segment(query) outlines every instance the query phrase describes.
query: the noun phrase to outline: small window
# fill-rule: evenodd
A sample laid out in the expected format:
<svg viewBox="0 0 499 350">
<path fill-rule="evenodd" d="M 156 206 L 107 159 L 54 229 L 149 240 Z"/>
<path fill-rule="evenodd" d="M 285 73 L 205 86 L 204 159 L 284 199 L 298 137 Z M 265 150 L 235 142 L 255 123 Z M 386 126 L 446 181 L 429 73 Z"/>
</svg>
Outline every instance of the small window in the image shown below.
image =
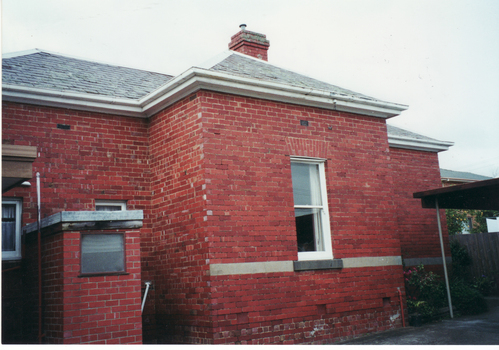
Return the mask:
<svg viewBox="0 0 499 350">
<path fill-rule="evenodd" d="M 81 274 L 101 274 L 125 272 L 125 253 L 124 234 L 81 234 Z"/>
<path fill-rule="evenodd" d="M 126 210 L 126 202 L 124 201 L 106 201 L 96 200 L 95 203 L 95 210 L 98 211 L 122 211 Z"/>
<path fill-rule="evenodd" d="M 2 260 L 12 260 L 21 258 L 21 199 L 6 199 L 2 201 Z"/>
<path fill-rule="evenodd" d="M 468 231 L 471 232 L 473 231 L 473 219 L 472 217 L 468 217 L 467 220 Z"/>
<path fill-rule="evenodd" d="M 291 166 L 297 238 L 298 254 L 299 260 L 311 260 L 332 259 L 332 251 L 330 231 L 329 216 L 327 204 L 327 195 L 325 179 L 324 160 L 309 158 L 292 158 Z"/>
</svg>

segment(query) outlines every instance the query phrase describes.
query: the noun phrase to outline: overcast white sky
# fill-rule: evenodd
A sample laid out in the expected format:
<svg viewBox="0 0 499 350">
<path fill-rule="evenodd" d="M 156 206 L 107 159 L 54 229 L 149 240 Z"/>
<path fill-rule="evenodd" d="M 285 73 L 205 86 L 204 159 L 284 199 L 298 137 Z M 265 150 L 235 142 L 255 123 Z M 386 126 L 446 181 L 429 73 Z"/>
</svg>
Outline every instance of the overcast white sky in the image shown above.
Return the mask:
<svg viewBox="0 0 499 350">
<path fill-rule="evenodd" d="M 97 61 L 161 72 L 176 75 L 213 57 L 225 50 L 231 36 L 238 32 L 240 23 L 246 23 L 249 30 L 265 34 L 270 41 L 269 62 L 354 91 L 392 102 L 410 105 L 409 109 L 397 117 L 390 119 L 389 123 L 436 139 L 455 142 L 454 146 L 439 155 L 441 168 L 470 172 L 493 177 L 499 177 L 499 0 L 493 0 L 406 0 L 181 0 L 2 0 L 2 52 L 7 53 L 37 48 Z"/>
</svg>

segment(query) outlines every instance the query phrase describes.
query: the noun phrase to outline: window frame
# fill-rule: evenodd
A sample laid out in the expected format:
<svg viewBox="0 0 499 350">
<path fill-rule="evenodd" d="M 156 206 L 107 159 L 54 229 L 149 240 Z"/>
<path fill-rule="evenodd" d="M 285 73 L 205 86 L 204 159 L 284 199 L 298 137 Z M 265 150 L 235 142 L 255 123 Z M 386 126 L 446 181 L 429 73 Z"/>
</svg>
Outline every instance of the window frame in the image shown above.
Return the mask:
<svg viewBox="0 0 499 350">
<path fill-rule="evenodd" d="M 98 208 L 96 207 L 103 206 L 114 206 L 118 207 L 118 205 L 121 209 L 115 211 L 126 211 L 127 209 L 127 202 L 123 200 L 100 200 L 96 199 L 95 202 L 95 211 L 100 211 L 96 209 Z"/>
<path fill-rule="evenodd" d="M 321 200 L 321 206 L 311 206 L 295 205 L 293 196 L 293 201 L 294 209 L 304 209 L 311 208 L 320 209 L 320 216 L 322 232 L 322 237 L 324 244 L 324 251 L 318 251 L 298 252 L 298 261 L 323 260 L 333 259 L 332 244 L 330 221 L 328 205 L 327 187 L 326 183 L 325 168 L 326 159 L 319 158 L 292 156 L 290 158 L 290 163 L 300 163 L 318 165 L 319 181 Z M 295 226 L 296 224 L 296 218 L 295 220 Z"/>
<path fill-rule="evenodd" d="M 114 233 L 81 233 L 80 236 L 80 277 L 100 276 L 107 275 L 122 275 L 127 274 L 126 253 L 126 237 L 125 233 L 121 232 Z M 83 272 L 83 236 L 101 236 L 103 235 L 120 235 L 123 240 L 123 249 L 122 253 L 123 263 L 123 270 L 119 271 L 111 271 L 89 272 Z"/>
<path fill-rule="evenodd" d="M 15 243 L 16 249 L 13 251 L 2 251 L 2 260 L 18 260 L 22 259 L 21 239 L 22 233 L 21 227 L 22 213 L 22 198 L 12 198 L 2 198 L 2 204 L 16 204 L 16 214 L 15 224 L 16 230 L 15 235 L 16 235 L 15 239 Z"/>
</svg>

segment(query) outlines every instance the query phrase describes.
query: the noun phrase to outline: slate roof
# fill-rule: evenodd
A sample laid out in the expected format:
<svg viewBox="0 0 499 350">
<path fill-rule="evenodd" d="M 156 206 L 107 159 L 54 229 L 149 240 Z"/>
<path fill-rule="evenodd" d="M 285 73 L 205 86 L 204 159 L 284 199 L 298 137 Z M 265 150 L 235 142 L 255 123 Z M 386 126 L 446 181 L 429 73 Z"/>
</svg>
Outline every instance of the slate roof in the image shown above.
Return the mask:
<svg viewBox="0 0 499 350">
<path fill-rule="evenodd" d="M 89 94 L 130 99 L 139 99 L 164 85 L 174 77 L 170 75 L 94 62 L 65 56 L 44 51 L 39 50 L 35 52 L 2 59 L 2 75 L 4 84 L 17 85 L 36 88 Z M 217 63 L 207 69 L 212 71 L 305 88 L 326 91 L 336 95 L 347 96 L 352 96 L 370 101 L 378 101 L 377 99 L 308 77 L 231 51 Z"/>
<path fill-rule="evenodd" d="M 440 169 L 440 173 L 442 178 L 464 179 L 465 180 L 474 180 L 478 181 L 492 179 L 491 177 L 484 176 L 468 172 L 464 172 L 456 171 L 445 169 Z"/>
<path fill-rule="evenodd" d="M 403 129 L 387 124 L 387 130 L 389 135 L 396 136 L 405 137 L 418 140 L 425 141 L 440 141 L 435 139 L 419 134 Z"/>
<path fill-rule="evenodd" d="M 89 61 L 40 50 L 35 50 L 28 52 L 6 55 L 2 58 L 3 95 L 13 101 L 31 103 L 44 103 L 48 105 L 121 114 L 142 117 L 146 117 L 153 114 L 162 108 L 161 103 L 168 103 L 169 95 L 163 99 L 164 90 L 177 86 L 175 82 L 182 83 L 184 73 L 177 77 L 165 74 Z M 227 74 L 238 78 L 247 78 L 262 82 L 271 82 L 296 88 L 317 92 L 330 103 L 335 96 L 340 100 L 349 102 L 355 100 L 370 106 L 388 105 L 388 109 L 393 108 L 386 114 L 396 115 L 407 107 L 382 101 L 300 74 L 293 72 L 233 51 L 229 50 L 201 66 L 201 71 Z M 432 150 L 443 150 L 440 141 L 388 125 L 388 136 L 393 138 L 390 144 L 414 149 L 414 145 L 406 145 L 408 138 L 410 142 L 415 141 L 420 150 L 420 143 L 428 142 L 434 144 Z M 144 108 L 159 95 L 162 101 L 145 112 Z M 233 88 L 229 87 L 227 92 L 234 92 Z M 59 99 L 58 92 L 65 95 Z M 282 89 L 276 84 L 276 91 Z M 112 99 L 121 99 L 125 101 L 116 101 Z M 30 88 L 39 89 L 31 92 Z M 173 99 L 177 96 L 172 93 Z"/>
<path fill-rule="evenodd" d="M 32 53 L 2 59 L 2 74 L 3 84 L 70 92 L 83 93 L 129 99 L 139 99 L 163 85 L 173 78 L 172 76 L 153 72 L 93 62 L 64 56 L 43 51 L 37 51 Z"/>
<path fill-rule="evenodd" d="M 210 70 L 233 74 L 249 78 L 252 78 L 295 86 L 305 88 L 328 91 L 338 95 L 347 96 L 353 96 L 367 100 L 378 101 L 377 99 L 358 93 L 327 83 L 272 65 L 264 61 L 254 59 L 240 54 L 233 53 L 220 62 L 209 68 Z"/>
</svg>

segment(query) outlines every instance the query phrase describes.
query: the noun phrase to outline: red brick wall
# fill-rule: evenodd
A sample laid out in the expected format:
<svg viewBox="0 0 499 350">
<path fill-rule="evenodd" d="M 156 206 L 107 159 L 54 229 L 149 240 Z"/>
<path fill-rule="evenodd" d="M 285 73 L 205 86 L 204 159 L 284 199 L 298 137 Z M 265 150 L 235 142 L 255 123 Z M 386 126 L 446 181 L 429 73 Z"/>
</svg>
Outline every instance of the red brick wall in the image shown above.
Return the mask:
<svg viewBox="0 0 499 350">
<path fill-rule="evenodd" d="M 364 334 L 382 331 L 401 326 L 401 318 L 397 316 L 398 307 L 397 288 L 400 284 L 400 267 L 359 268 L 340 271 L 320 271 L 300 273 L 282 273 L 220 276 L 212 278 L 212 285 L 214 290 L 212 304 L 214 324 L 214 343 L 266 344 L 270 343 L 285 344 L 324 344 L 347 339 Z"/>
<path fill-rule="evenodd" d="M 326 158 L 326 177 L 333 243 L 333 255 L 338 258 L 366 256 L 400 256 L 395 207 L 392 189 L 393 180 L 384 121 L 379 119 L 232 96 L 204 93 L 201 97 L 207 112 L 203 112 L 203 127 L 206 131 L 204 147 L 207 188 L 207 228 L 210 233 L 210 263 L 226 263 L 264 261 L 297 260 L 297 255 L 290 164 L 290 155 L 318 157 Z M 309 127 L 300 125 L 300 120 L 308 120 Z"/>
<path fill-rule="evenodd" d="M 207 231 L 210 244 L 210 263 L 231 263 L 297 260 L 297 252 L 289 155 L 327 158 L 326 173 L 334 258 L 400 256 L 400 250 L 392 188 L 393 183 L 384 120 L 239 97 L 204 92 L 198 94 L 203 106 L 202 122 L 205 133 L 204 145 L 206 176 Z M 214 343 L 238 342 L 259 343 L 322 343 L 401 325 L 401 318 L 389 319 L 398 312 L 397 287 L 403 287 L 401 266 L 388 267 L 248 275 L 221 276 L 211 277 Z M 309 127 L 300 126 L 300 120 L 308 120 Z M 383 298 L 388 298 L 383 308 Z"/>
<path fill-rule="evenodd" d="M 39 147 L 40 156 L 33 167 L 42 174 L 43 217 L 61 210 L 93 210 L 94 199 L 128 199 L 128 209 L 144 209 L 144 227 L 140 230 L 141 242 L 142 281 L 153 281 L 144 312 L 144 340 L 166 342 L 220 343 L 234 342 L 263 343 L 324 343 L 400 326 L 397 287 L 403 288 L 402 266 L 394 266 L 246 275 L 209 276 L 209 264 L 297 260 L 297 253 L 290 165 L 290 155 L 326 158 L 326 176 L 334 258 L 401 256 L 401 237 L 404 257 L 417 257 L 419 253 L 408 250 L 415 232 L 429 233 L 431 212 L 411 203 L 404 178 L 414 173 L 413 184 L 428 179 L 427 167 L 433 167 L 430 184 L 438 172 L 438 163 L 425 155 L 389 149 L 384 120 L 351 114 L 200 91 L 146 120 L 4 103 L 4 142 Z M 83 293 L 75 303 L 88 303 L 82 297 L 95 298 L 85 292 L 125 282 L 119 279 L 88 281 L 72 277 L 63 283 Z M 34 187 L 23 192 L 25 217 L 35 221 Z M 70 339 L 95 340 L 91 336 L 65 327 Z M 70 324 L 99 322 L 88 315 L 73 315 Z M 134 290 L 130 297 L 140 309 L 140 295 Z M 57 129 L 57 123 L 71 125 L 71 130 Z M 308 126 L 299 125 L 301 120 L 308 120 Z M 104 314 L 107 306 L 98 306 Z M 103 327 L 114 327 L 118 324 L 107 324 Z"/>
<path fill-rule="evenodd" d="M 94 199 L 113 200 L 128 200 L 127 206 L 129 210 L 144 209 L 150 201 L 148 155 L 147 120 L 94 113 L 78 112 L 69 110 L 8 103 L 3 103 L 2 125 L 3 129 L 2 143 L 10 144 L 36 146 L 39 155 L 33 164 L 33 175 L 39 171 L 41 175 L 42 218 L 63 210 L 69 211 L 82 210 L 94 210 Z M 23 219 L 28 223 L 36 220 L 36 183 L 33 177 L 29 191 L 18 187 L 2 195 L 7 196 L 24 196 Z M 71 130 L 64 130 L 57 128 L 58 124 L 70 125 Z M 147 217 L 144 223 L 149 223 L 151 218 Z"/>
<path fill-rule="evenodd" d="M 436 213 L 436 209 L 422 209 L 421 200 L 413 198 L 413 193 L 441 187 L 441 181 L 437 153 L 391 148 L 390 150 L 395 181 L 395 196 L 398 203 L 397 215 L 402 249 L 402 255 L 404 259 L 414 258 L 441 257 L 440 243 L 439 238 Z M 441 210 L 441 218 L 446 256 L 450 256 L 449 242 L 446 228 L 445 211 Z"/>
<path fill-rule="evenodd" d="M 142 339 L 140 262 L 140 232 L 136 230 L 125 232 L 126 264 L 127 275 L 80 277 L 80 232 L 64 232 L 42 238 L 42 246 L 43 330 L 44 334 L 43 343 L 56 344 L 78 344 L 82 343 L 115 344 L 141 343 Z M 26 248 L 35 259 L 28 259 L 31 267 L 26 277 L 27 284 L 31 285 L 29 304 L 33 312 L 28 323 L 32 325 L 32 334 L 31 341 L 35 341 L 38 330 L 38 300 L 37 289 L 38 271 L 36 266 L 37 246 L 36 234 L 32 233 L 27 241 Z"/>
<path fill-rule="evenodd" d="M 142 242 L 150 248 L 151 217 L 147 210 L 150 200 L 150 174 L 148 164 L 148 121 L 139 119 L 10 103 L 4 103 L 2 119 L 3 130 L 2 143 L 37 146 L 38 157 L 33 164 L 33 175 L 39 171 L 41 175 L 42 218 L 60 211 L 94 210 L 94 199 L 127 200 L 127 207 L 131 210 L 144 210 L 144 226 L 140 231 Z M 132 245 L 137 245 L 132 250 L 133 273 L 127 277 L 111 277 L 86 284 L 81 279 L 72 277 L 61 282 L 68 288 L 100 288 L 117 303 L 111 313 L 122 320 L 126 326 L 109 319 L 103 329 L 113 326 L 118 328 L 97 337 L 83 334 L 81 328 L 89 326 L 91 315 L 81 315 L 66 322 L 63 336 L 75 342 L 102 341 L 109 343 L 117 341 L 141 342 L 140 297 L 140 266 L 135 265 L 141 260 L 138 244 L 135 240 Z M 47 327 L 47 340 L 54 341 L 63 331 L 57 321 L 61 310 L 55 301 L 61 296 L 56 292 L 44 286 L 44 299 L 48 306 L 45 323 Z M 3 195 L 23 197 L 23 225 L 36 221 L 36 180 L 31 179 L 31 189 L 16 188 Z M 44 247 L 44 255 L 47 251 L 44 270 L 47 286 L 58 284 L 58 272 L 47 272 L 59 268 L 60 256 L 52 252 L 51 244 L 57 244 L 49 239 Z M 90 301 L 82 302 L 83 308 L 99 310 L 99 312 L 111 312 L 98 300 L 95 307 Z M 80 265 L 75 255 L 72 265 L 64 265 L 64 272 L 70 273 Z M 133 307 L 121 303 L 116 297 L 123 298 L 123 302 L 133 301 Z M 57 124 L 70 125 L 69 131 L 58 128 Z M 145 248 L 142 253 L 146 262 L 149 251 Z M 137 285 L 128 285 L 131 278 Z M 118 308 L 130 308 L 126 312 Z M 112 290 L 121 290 L 117 295 Z M 132 287 L 137 291 L 129 292 Z M 30 264 L 36 263 L 27 259 Z M 97 294 L 97 289 L 91 292 Z M 70 245 L 63 248 L 70 249 Z"/>
<path fill-rule="evenodd" d="M 335 257 L 399 256 L 400 252 L 391 185 L 390 159 L 383 120 L 200 91 L 151 118 L 150 131 L 150 147 L 153 196 L 152 211 L 156 219 L 153 231 L 155 278 L 150 298 L 155 301 L 155 310 L 148 309 L 148 317 L 157 324 L 157 338 L 162 342 L 222 343 L 236 341 L 234 337 L 223 333 L 226 325 L 239 318 L 239 328 L 268 327 L 269 322 L 283 328 L 302 322 L 315 323 L 326 317 L 339 317 L 351 320 L 334 331 L 329 330 L 318 338 L 305 338 L 305 333 L 293 342 L 318 342 L 361 334 L 374 328 L 400 326 L 400 318 L 387 322 L 398 310 L 396 286 L 402 286 L 401 266 L 339 271 L 290 273 L 255 276 L 227 276 L 209 277 L 208 264 L 244 262 L 297 260 L 289 155 L 303 155 L 327 158 L 327 177 Z M 279 333 L 267 329 L 251 337 L 257 342 L 275 341 Z M 288 305 L 275 306 L 275 295 L 291 295 Z M 358 270 L 364 271 L 370 278 L 359 277 L 354 288 L 351 280 Z M 253 306 L 260 304 L 251 312 L 242 310 L 241 297 Z M 364 311 L 371 314 L 363 321 L 355 321 Z M 353 297 L 354 291 L 363 288 L 366 294 Z M 300 126 L 300 119 L 309 120 L 309 127 Z M 353 299 L 363 297 L 360 309 Z M 369 316 L 377 326 L 367 326 Z M 341 292 L 336 298 L 329 298 L 334 291 Z M 316 311 L 318 307 L 327 310 L 318 315 Z M 344 309 L 336 307 L 339 300 Z M 383 308 L 383 298 L 389 299 Z"/>
<path fill-rule="evenodd" d="M 64 255 L 66 263 L 64 278 L 64 312 L 63 326 L 65 343 L 90 343 L 123 344 L 142 343 L 141 296 L 140 259 L 140 232 L 136 230 L 125 232 L 126 264 L 127 275 L 84 277 L 77 277 L 80 270 L 76 268 L 79 264 L 80 240 L 80 232 L 64 233 Z M 72 266 L 71 270 L 66 266 Z"/>
<path fill-rule="evenodd" d="M 155 310 L 147 307 L 145 327 L 151 322 L 156 322 L 157 326 L 156 334 L 147 334 L 148 337 L 158 338 L 160 342 L 202 342 L 210 337 L 210 325 L 209 312 L 206 308 L 210 293 L 207 274 L 208 244 L 204 228 L 206 212 L 206 202 L 204 198 L 206 185 L 203 164 L 203 127 L 198 95 L 193 94 L 150 119 L 150 164 L 152 176 L 151 182 L 153 194 L 152 205 L 152 215 L 154 219 L 152 247 L 154 251 L 154 261 L 149 263 L 154 273 L 154 288 L 151 292 L 150 299 L 155 305 Z M 201 336 L 194 335 L 187 330 L 187 326 L 196 327 Z"/>
</svg>

